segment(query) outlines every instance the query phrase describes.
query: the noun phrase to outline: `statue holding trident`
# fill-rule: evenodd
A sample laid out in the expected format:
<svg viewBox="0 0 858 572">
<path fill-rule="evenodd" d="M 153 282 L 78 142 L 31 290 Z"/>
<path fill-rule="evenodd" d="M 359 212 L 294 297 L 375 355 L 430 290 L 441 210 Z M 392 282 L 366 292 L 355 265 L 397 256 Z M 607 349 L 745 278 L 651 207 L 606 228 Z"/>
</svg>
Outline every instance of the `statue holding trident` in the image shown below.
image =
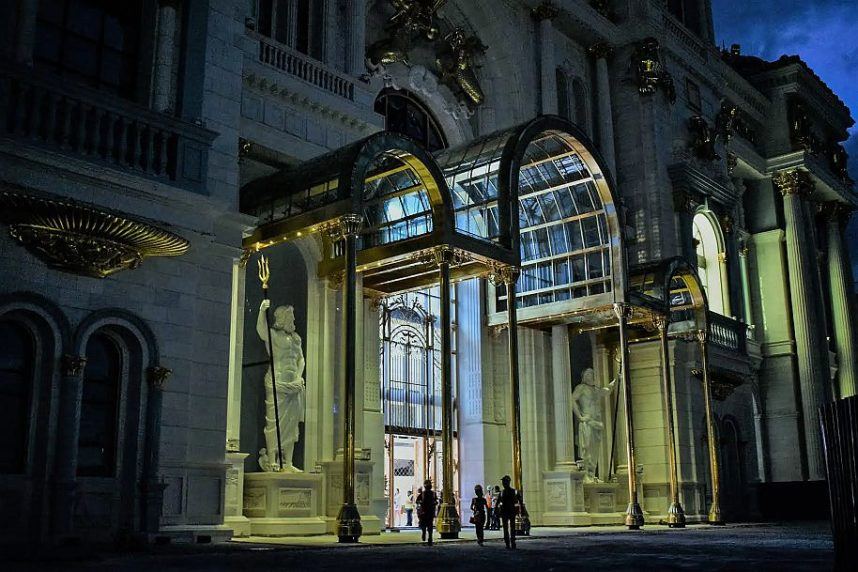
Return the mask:
<svg viewBox="0 0 858 572">
<path fill-rule="evenodd" d="M 268 296 L 268 284 L 270 273 L 267 260 L 261 255 L 259 262 L 259 278 L 262 283 L 263 295 L 257 325 L 257 333 L 266 345 L 269 358 L 269 368 L 263 381 L 266 391 L 265 408 L 266 412 L 264 431 L 266 446 L 259 452 L 259 466 L 264 471 L 301 472 L 292 465 L 293 450 L 299 436 L 299 422 L 304 421 L 305 399 L 305 383 L 303 376 L 305 365 L 301 339 L 295 330 L 294 308 L 290 306 L 279 306 L 273 311 L 274 323 L 269 318 L 270 300 Z"/>
<path fill-rule="evenodd" d="M 609 396 L 617 381 L 615 378 L 607 387 L 596 387 L 595 376 L 592 368 L 587 368 L 582 372 L 581 382 L 572 393 L 571 400 L 573 411 L 578 420 L 578 446 L 584 469 L 586 482 L 595 482 L 597 462 L 601 448 L 604 424 L 602 410 L 603 400 Z"/>
</svg>

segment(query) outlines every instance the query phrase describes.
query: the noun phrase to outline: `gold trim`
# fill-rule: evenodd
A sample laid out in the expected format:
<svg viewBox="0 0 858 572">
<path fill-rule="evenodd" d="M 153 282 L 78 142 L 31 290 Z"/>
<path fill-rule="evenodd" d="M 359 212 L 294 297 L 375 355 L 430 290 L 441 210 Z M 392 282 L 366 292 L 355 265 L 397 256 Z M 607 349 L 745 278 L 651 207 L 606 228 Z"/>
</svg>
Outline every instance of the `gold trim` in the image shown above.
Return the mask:
<svg viewBox="0 0 858 572">
<path fill-rule="evenodd" d="M 190 243 L 182 237 L 145 222 L 69 199 L 2 191 L 0 195 L 0 220 L 9 226 L 9 233 L 16 241 L 49 266 L 62 271 L 99 278 L 103 278 L 120 271 L 139 267 L 144 258 L 155 256 L 180 256 L 189 250 Z"/>
</svg>

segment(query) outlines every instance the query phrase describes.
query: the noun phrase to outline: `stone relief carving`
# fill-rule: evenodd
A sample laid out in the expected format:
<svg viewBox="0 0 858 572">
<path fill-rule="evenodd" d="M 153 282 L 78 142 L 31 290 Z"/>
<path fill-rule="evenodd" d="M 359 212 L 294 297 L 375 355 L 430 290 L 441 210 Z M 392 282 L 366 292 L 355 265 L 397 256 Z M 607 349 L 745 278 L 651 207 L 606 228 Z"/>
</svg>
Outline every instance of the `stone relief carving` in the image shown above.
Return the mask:
<svg viewBox="0 0 858 572">
<path fill-rule="evenodd" d="M 702 116 L 696 115 L 689 118 L 688 127 L 691 137 L 690 145 L 696 157 L 705 161 L 720 160 L 720 155 L 716 152 L 715 145 L 716 135 Z"/>
<path fill-rule="evenodd" d="M 472 115 L 475 108 L 484 102 L 484 94 L 476 74 L 476 59 L 488 49 L 476 35 L 467 35 L 463 29 L 456 27 L 441 37 L 441 22 L 437 13 L 447 0 L 389 0 L 395 10 L 384 26 L 384 36 L 369 46 L 366 59 L 368 73 L 364 78 L 381 77 L 387 87 L 397 87 L 388 69 L 395 64 L 401 64 L 409 68 L 408 79 L 412 90 L 427 95 L 438 94 L 438 84 L 446 85 L 456 97 L 459 104 L 447 110 L 456 118 Z M 427 59 L 424 52 L 428 49 L 431 55 Z M 414 60 L 426 60 L 424 65 Z M 425 65 L 430 65 L 435 69 L 429 70 Z"/>
<path fill-rule="evenodd" d="M 299 422 L 304 421 L 305 409 L 305 381 L 303 377 L 305 365 L 301 339 L 295 330 L 294 308 L 290 306 L 280 306 L 275 309 L 270 334 L 266 325 L 265 312 L 270 306 L 270 300 L 262 300 L 257 325 L 257 333 L 266 345 L 268 351 L 273 357 L 280 439 L 278 448 L 278 431 L 270 366 L 264 377 L 266 414 L 263 428 L 266 445 L 259 453 L 259 466 L 264 471 L 277 471 L 280 466 L 278 452 L 282 447 L 283 461 L 283 469 L 288 472 L 301 472 L 292 465 L 293 450 L 299 436 Z M 273 347 L 267 347 L 269 334 Z"/>
<path fill-rule="evenodd" d="M 280 510 L 306 510 L 311 508 L 312 494 L 312 489 L 296 488 L 279 488 L 278 506 Z"/>
</svg>

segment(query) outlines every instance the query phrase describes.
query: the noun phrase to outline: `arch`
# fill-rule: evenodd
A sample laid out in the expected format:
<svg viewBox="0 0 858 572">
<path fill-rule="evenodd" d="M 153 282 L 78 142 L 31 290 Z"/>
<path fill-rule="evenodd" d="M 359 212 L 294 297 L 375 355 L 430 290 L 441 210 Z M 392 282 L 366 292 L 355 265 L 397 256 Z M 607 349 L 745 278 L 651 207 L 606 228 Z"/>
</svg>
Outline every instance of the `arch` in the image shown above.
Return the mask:
<svg viewBox="0 0 858 572">
<path fill-rule="evenodd" d="M 588 134 L 592 132 L 591 128 L 590 113 L 590 103 L 587 90 L 582 79 L 576 76 L 572 81 L 572 87 L 571 94 L 573 99 L 575 118 L 575 123 L 581 127 Z"/>
<path fill-rule="evenodd" d="M 375 111 L 385 117 L 385 130 L 405 135 L 413 138 L 431 152 L 448 147 L 447 140 L 443 130 L 436 116 L 420 98 L 409 90 L 386 87 L 375 98 Z M 412 118 L 418 121 L 420 125 L 408 125 L 407 121 L 414 113 L 420 116 Z M 401 113 L 405 117 L 398 117 Z"/>
<path fill-rule="evenodd" d="M 324 223 L 350 213 L 364 213 L 364 224 L 372 222 L 364 211 L 378 195 L 379 187 L 391 188 L 391 196 L 407 194 L 424 196 L 428 205 L 420 198 L 422 211 L 415 215 L 431 215 L 422 233 L 445 237 L 453 233 L 452 223 L 446 215 L 453 209 L 443 177 L 433 157 L 411 138 L 392 132 L 379 132 L 340 149 L 306 162 L 296 168 L 279 172 L 246 185 L 241 192 L 241 209 L 267 220 L 269 224 L 261 226 L 250 240 L 260 248 L 303 236 L 307 232 L 317 231 Z"/>
<path fill-rule="evenodd" d="M 685 258 L 678 256 L 636 266 L 630 268 L 630 295 L 636 304 L 656 309 L 669 317 L 671 333 L 678 333 L 686 327 L 693 329 L 708 329 L 708 301 L 705 290 L 695 269 Z"/>
<path fill-rule="evenodd" d="M 725 268 L 721 262 L 726 253 L 726 247 L 724 237 L 717 219 L 712 211 L 700 210 L 694 214 L 692 221 L 692 235 L 695 242 L 695 249 L 697 256 L 696 264 L 701 283 L 706 291 L 710 302 L 710 309 L 715 312 L 726 315 L 728 306 L 724 297 L 724 289 L 727 277 L 723 275 Z"/>
<path fill-rule="evenodd" d="M 544 309 L 527 310 L 519 319 L 525 321 L 538 319 L 544 315 L 574 311 L 582 298 L 602 294 L 608 303 L 624 299 L 626 282 L 621 221 L 611 176 L 598 152 L 580 128 L 561 116 L 544 115 L 512 128 L 496 132 L 461 146 L 436 154 L 454 199 L 456 230 L 498 244 L 509 250 L 526 277 L 517 299 L 520 308 L 539 307 Z M 590 249 L 600 250 L 599 276 L 589 274 L 589 261 L 581 263 L 586 280 L 582 290 L 575 291 L 575 275 L 570 270 L 575 252 L 582 253 Z M 591 216 L 593 231 L 598 238 L 594 244 L 576 250 L 572 245 L 585 240 L 572 238 L 569 222 L 573 227 Z M 536 267 L 536 283 L 540 285 L 538 273 L 550 270 L 551 276 L 542 276 L 549 284 L 546 295 L 527 292 L 529 266 Z M 533 256 L 534 238 L 545 244 L 544 256 Z M 579 208 L 577 195 L 585 197 L 586 208 Z M 500 289 L 499 301 L 503 302 L 506 294 Z M 544 208 L 552 213 L 548 218 L 542 212 Z M 499 223 L 509 219 L 508 227 Z M 499 312 L 505 309 L 504 304 L 499 304 Z M 589 286 L 591 282 L 598 284 L 598 288 Z"/>
<path fill-rule="evenodd" d="M 118 308 L 108 308 L 93 312 L 80 322 L 75 332 L 71 347 L 75 355 L 85 355 L 86 344 L 93 333 L 104 327 L 113 327 L 115 332 L 119 335 L 132 335 L 140 346 L 142 352 L 142 362 L 145 366 L 152 367 L 160 364 L 160 353 L 156 337 L 146 322 L 134 313 Z"/>
<path fill-rule="evenodd" d="M 64 348 L 71 346 L 72 332 L 68 319 L 60 308 L 47 298 L 34 292 L 22 291 L 0 295 L 0 317 L 8 313 L 24 312 L 30 315 L 51 332 L 55 340 L 57 358 Z"/>
</svg>

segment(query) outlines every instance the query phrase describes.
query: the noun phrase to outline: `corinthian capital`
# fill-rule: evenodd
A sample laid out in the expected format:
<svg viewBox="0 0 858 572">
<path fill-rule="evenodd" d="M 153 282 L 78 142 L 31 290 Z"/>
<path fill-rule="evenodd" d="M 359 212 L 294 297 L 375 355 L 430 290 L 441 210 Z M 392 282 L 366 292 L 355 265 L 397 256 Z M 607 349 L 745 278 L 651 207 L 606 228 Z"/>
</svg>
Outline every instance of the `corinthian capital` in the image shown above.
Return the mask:
<svg viewBox="0 0 858 572">
<path fill-rule="evenodd" d="M 64 354 L 61 359 L 61 364 L 63 375 L 69 377 L 74 377 L 80 375 L 87 362 L 87 357 L 69 354 Z"/>
<path fill-rule="evenodd" d="M 784 196 L 790 195 L 807 196 L 813 193 L 814 184 L 808 172 L 802 169 L 796 169 L 779 170 L 772 175 L 772 182 L 776 189 Z"/>
<path fill-rule="evenodd" d="M 338 219 L 339 234 L 344 237 L 356 237 L 360 232 L 362 224 L 362 217 L 357 214 L 345 214 Z"/>
<path fill-rule="evenodd" d="M 855 208 L 850 205 L 839 201 L 828 201 L 821 204 L 821 212 L 826 219 L 832 222 L 843 223 L 847 222 Z"/>
<path fill-rule="evenodd" d="M 171 369 L 161 366 L 154 366 L 147 369 L 147 375 L 149 384 L 152 389 L 163 390 L 169 377 L 172 373 Z"/>
</svg>

